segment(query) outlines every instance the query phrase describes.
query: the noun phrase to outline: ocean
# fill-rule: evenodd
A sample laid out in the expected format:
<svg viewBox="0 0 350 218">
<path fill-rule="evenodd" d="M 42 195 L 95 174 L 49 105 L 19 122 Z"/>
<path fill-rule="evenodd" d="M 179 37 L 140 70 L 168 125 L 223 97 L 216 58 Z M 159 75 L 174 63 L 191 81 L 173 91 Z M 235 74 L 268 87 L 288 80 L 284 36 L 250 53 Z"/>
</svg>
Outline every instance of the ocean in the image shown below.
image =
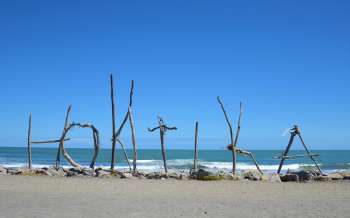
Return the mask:
<svg viewBox="0 0 350 218">
<path fill-rule="evenodd" d="M 322 169 L 326 172 L 350 170 L 350 150 L 313 150 L 312 153 L 320 154 L 320 157 L 316 157 Z M 232 166 L 231 157 L 231 152 L 226 150 L 200 150 L 198 166 L 201 168 L 216 171 L 230 171 Z M 24 147 L 0 147 L 0 165 L 7 167 L 22 167 L 27 166 L 27 149 Z M 193 150 L 167 150 L 167 164 L 169 169 L 189 171 L 193 166 Z M 161 150 L 141 150 L 138 150 L 138 158 L 137 165 L 138 169 L 148 171 L 158 171 L 163 169 Z M 268 172 L 274 172 L 278 169 L 279 159 L 273 158 L 281 155 L 282 150 L 250 150 L 254 155 L 262 170 Z M 54 166 L 57 152 L 57 148 L 32 148 L 32 163 L 34 167 Z M 66 148 L 73 159 L 83 166 L 88 167 L 92 158 L 93 150 L 86 148 Z M 308 158 L 303 157 L 301 158 L 286 160 L 282 170 L 299 170 L 312 168 L 314 166 L 312 161 Z M 110 164 L 111 154 L 111 149 L 101 149 L 95 165 L 97 167 L 109 168 Z M 249 158 L 239 155 L 237 161 L 237 171 L 252 169 L 256 168 Z M 116 150 L 116 163 L 115 165 L 117 169 L 127 169 L 128 167 L 121 150 Z M 69 167 L 69 165 L 61 154 L 61 165 L 64 167 Z M 304 154 L 304 150 L 292 150 L 289 154 Z M 129 159 L 132 159 L 132 150 L 127 150 Z"/>
</svg>

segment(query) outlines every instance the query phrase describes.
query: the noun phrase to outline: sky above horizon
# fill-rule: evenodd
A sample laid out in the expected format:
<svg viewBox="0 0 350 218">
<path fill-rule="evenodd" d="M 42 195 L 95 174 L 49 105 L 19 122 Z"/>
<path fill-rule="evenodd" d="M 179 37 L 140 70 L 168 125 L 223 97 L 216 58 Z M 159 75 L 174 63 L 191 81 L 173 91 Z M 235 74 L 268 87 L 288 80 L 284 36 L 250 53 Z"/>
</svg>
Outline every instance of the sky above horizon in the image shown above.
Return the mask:
<svg viewBox="0 0 350 218">
<path fill-rule="evenodd" d="M 221 96 L 233 125 L 237 125 L 240 100 L 244 105 L 240 144 L 242 148 L 284 148 L 289 136 L 282 133 L 293 124 L 300 124 L 306 143 L 315 148 L 331 148 L 350 149 L 350 104 L 349 100 L 350 86 L 350 1 L 342 1 L 168 1 L 0 1 L 0 73 L 1 77 L 0 98 L 2 102 L 0 110 L 0 146 L 25 146 L 29 112 L 33 113 L 33 139 L 46 139 L 59 138 L 62 131 L 67 106 L 73 104 L 71 120 L 92 123 L 99 129 L 104 147 L 110 147 L 111 129 L 111 113 L 109 91 L 109 74 L 113 72 L 115 83 L 118 127 L 127 109 L 130 81 L 135 79 L 134 111 L 137 141 L 140 148 L 159 148 L 159 133 L 148 133 L 147 128 L 157 126 L 157 115 L 161 115 L 169 126 L 177 126 L 179 131 L 167 133 L 168 148 L 192 148 L 195 121 L 199 121 L 200 146 L 207 148 L 224 148 L 229 141 L 228 129 L 216 97 Z M 91 144 L 90 130 L 75 130 L 71 135 L 79 139 L 71 144 Z M 122 135 L 130 148 L 130 131 L 128 126 Z"/>
</svg>

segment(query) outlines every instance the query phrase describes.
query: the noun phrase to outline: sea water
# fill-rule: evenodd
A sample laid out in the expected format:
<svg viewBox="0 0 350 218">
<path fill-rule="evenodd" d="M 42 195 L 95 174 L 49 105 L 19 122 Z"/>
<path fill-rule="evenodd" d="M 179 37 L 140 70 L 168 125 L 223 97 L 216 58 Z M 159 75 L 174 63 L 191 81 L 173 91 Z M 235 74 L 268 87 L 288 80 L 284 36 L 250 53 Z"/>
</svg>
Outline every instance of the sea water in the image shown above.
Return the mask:
<svg viewBox="0 0 350 218">
<path fill-rule="evenodd" d="M 315 158 L 325 172 L 340 171 L 350 170 L 350 150 L 313 150 L 312 153 L 316 153 L 321 156 Z M 230 171 L 232 168 L 232 155 L 231 151 L 223 150 L 199 150 L 199 156 L 198 167 L 204 169 L 220 171 Z M 27 166 L 27 149 L 24 147 L 0 147 L 0 165 L 7 167 L 23 167 Z M 194 154 L 193 150 L 166 150 L 166 156 L 168 169 L 181 170 L 190 170 L 193 166 L 193 158 Z M 137 164 L 137 168 L 141 170 L 157 171 L 163 169 L 161 150 L 141 149 L 137 153 L 138 157 Z M 260 167 L 264 171 L 273 172 L 277 171 L 280 160 L 273 157 L 281 156 L 283 150 L 250 150 L 254 155 Z M 34 167 L 54 166 L 57 153 L 57 148 L 32 148 L 32 163 Z M 93 149 L 83 148 L 66 148 L 67 151 L 74 160 L 83 166 L 89 167 L 93 154 Z M 307 157 L 301 157 L 303 158 L 291 159 L 286 160 L 284 165 L 283 170 L 299 170 L 312 168 L 315 164 Z M 95 166 L 107 168 L 110 166 L 111 156 L 111 149 L 100 149 L 98 157 Z M 256 169 L 255 165 L 250 159 L 238 154 L 237 161 L 237 171 L 243 170 Z M 129 169 L 126 160 L 121 150 L 116 150 L 116 161 L 115 166 L 119 169 Z M 304 150 L 292 150 L 288 155 L 297 154 L 305 154 Z M 61 155 L 61 166 L 66 167 L 70 166 Z M 127 153 L 131 163 L 132 161 L 132 150 L 128 149 Z"/>
</svg>

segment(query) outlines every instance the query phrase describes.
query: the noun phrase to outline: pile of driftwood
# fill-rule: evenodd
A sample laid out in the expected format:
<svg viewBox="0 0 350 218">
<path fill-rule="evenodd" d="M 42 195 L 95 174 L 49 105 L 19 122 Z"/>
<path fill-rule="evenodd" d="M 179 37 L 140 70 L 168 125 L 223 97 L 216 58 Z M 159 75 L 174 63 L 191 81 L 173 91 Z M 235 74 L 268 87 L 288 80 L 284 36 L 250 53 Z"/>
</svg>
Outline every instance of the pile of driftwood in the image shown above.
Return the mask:
<svg viewBox="0 0 350 218">
<path fill-rule="evenodd" d="M 134 81 L 131 81 L 131 85 L 129 97 L 129 103 L 123 119 L 118 129 L 116 129 L 116 119 L 114 96 L 114 86 L 113 75 L 110 75 L 110 89 L 112 121 L 112 135 L 111 144 L 112 142 L 111 163 L 110 170 L 114 171 L 116 159 L 115 153 L 117 143 L 120 145 L 130 170 L 133 174 L 137 174 L 137 147 L 133 115 L 133 105 Z M 28 165 L 29 169 L 32 169 L 32 157 L 31 144 L 47 144 L 58 143 L 58 148 L 55 166 L 58 170 L 60 166 L 60 159 L 61 155 L 75 168 L 81 169 L 82 168 L 68 153 L 64 146 L 64 142 L 71 140 L 67 135 L 74 128 L 86 128 L 91 129 L 94 143 L 94 153 L 91 161 L 90 168 L 94 169 L 95 162 L 99 152 L 100 144 L 99 130 L 93 125 L 88 123 L 70 122 L 70 113 L 73 106 L 68 106 L 62 133 L 58 140 L 32 141 L 32 114 L 29 115 L 29 121 L 27 142 L 28 148 Z M 260 174 L 263 174 L 254 156 L 251 152 L 243 150 L 237 147 L 241 125 L 241 121 L 243 113 L 243 107 L 241 102 L 240 105 L 240 110 L 236 132 L 234 133 L 232 125 L 222 101 L 219 96 L 217 99 L 225 118 L 230 134 L 230 143 L 227 147 L 232 153 L 232 175 L 236 175 L 236 164 L 237 154 L 247 156 L 252 160 Z M 308 149 L 301 136 L 299 126 L 294 126 L 290 131 L 291 136 L 287 147 L 281 156 L 276 158 L 281 159 L 277 174 L 280 173 L 285 160 L 293 158 L 300 157 L 301 155 L 289 156 L 288 153 L 293 142 L 295 136 L 299 137 L 306 151 L 306 155 L 301 156 L 309 156 L 315 164 L 320 174 L 323 173 L 314 158 L 318 154 L 311 154 Z M 165 173 L 167 174 L 168 170 L 166 156 L 165 135 L 167 131 L 172 131 L 177 130 L 177 128 L 167 126 L 162 118 L 158 116 L 158 124 L 156 127 L 147 129 L 150 133 L 159 130 L 162 156 Z M 120 138 L 120 135 L 125 125 L 129 121 L 130 124 L 133 149 L 133 162 L 131 166 L 124 144 Z M 195 128 L 194 159 L 192 174 L 198 174 L 198 135 L 199 123 L 196 121 Z"/>
</svg>

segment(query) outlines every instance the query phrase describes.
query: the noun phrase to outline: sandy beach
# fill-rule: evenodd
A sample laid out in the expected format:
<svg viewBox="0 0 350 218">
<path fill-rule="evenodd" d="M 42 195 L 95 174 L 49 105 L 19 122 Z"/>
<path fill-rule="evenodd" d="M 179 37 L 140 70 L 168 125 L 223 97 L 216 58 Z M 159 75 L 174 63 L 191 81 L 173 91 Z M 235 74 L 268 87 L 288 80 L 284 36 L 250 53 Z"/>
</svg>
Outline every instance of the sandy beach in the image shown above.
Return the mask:
<svg viewBox="0 0 350 218">
<path fill-rule="evenodd" d="M 112 217 L 309 217 L 347 217 L 350 213 L 350 182 L 314 183 L 279 183 L 239 181 L 235 182 L 229 181 L 204 182 L 198 181 L 158 180 L 119 179 L 79 178 L 63 178 L 20 176 L 0 176 L 0 203 L 1 217 Z"/>
</svg>

